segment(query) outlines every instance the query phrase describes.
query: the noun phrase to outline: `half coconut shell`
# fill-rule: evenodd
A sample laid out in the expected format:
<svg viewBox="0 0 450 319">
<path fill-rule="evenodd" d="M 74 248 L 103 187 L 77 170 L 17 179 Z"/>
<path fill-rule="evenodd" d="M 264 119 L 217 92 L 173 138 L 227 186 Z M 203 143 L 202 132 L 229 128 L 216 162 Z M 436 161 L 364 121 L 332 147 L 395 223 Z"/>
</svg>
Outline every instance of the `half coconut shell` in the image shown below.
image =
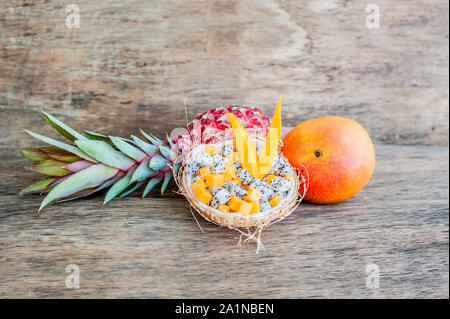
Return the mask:
<svg viewBox="0 0 450 319">
<path fill-rule="evenodd" d="M 292 213 L 301 201 L 304 195 L 298 192 L 301 183 L 305 183 L 307 179 L 292 167 L 292 174 L 294 177 L 294 184 L 289 191 L 287 196 L 283 200 L 281 204 L 271 209 L 259 213 L 246 216 L 239 213 L 230 212 L 228 213 L 222 212 L 203 203 L 196 199 L 191 188 L 191 177 L 186 172 L 187 163 L 189 163 L 194 153 L 199 150 L 204 145 L 200 145 L 193 148 L 189 154 L 185 158 L 185 163 L 178 172 L 175 179 L 181 192 L 187 199 L 193 208 L 205 219 L 215 224 L 233 229 L 261 230 L 278 221 L 283 219 Z M 286 164 L 291 165 L 279 150 L 278 155 Z M 224 143 L 218 144 L 208 144 L 221 148 Z M 303 188 L 306 193 L 306 187 Z M 233 143 L 229 141 L 227 144 Z"/>
</svg>

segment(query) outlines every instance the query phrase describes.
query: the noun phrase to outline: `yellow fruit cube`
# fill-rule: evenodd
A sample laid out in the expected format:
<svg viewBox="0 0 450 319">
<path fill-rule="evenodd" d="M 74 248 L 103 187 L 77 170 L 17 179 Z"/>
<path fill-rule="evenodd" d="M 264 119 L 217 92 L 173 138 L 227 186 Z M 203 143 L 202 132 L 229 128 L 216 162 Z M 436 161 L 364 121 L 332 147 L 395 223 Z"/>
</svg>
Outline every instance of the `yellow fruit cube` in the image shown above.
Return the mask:
<svg viewBox="0 0 450 319">
<path fill-rule="evenodd" d="M 233 177 L 230 172 L 226 171 L 221 174 L 224 176 L 224 182 L 227 182 L 232 180 L 233 178 Z"/>
<path fill-rule="evenodd" d="M 234 170 L 229 166 L 226 165 L 230 165 L 234 168 L 235 168 L 234 165 L 230 164 L 225 164 L 225 170 L 226 168 L 225 172 L 229 174 L 233 180 L 236 179 L 238 179 L 238 176 L 236 175 L 236 171 Z"/>
<path fill-rule="evenodd" d="M 192 190 L 196 190 L 195 189 L 200 187 L 201 188 L 205 188 L 207 187 L 203 179 L 199 178 L 196 182 L 192 183 L 191 186 L 190 186 Z"/>
<path fill-rule="evenodd" d="M 274 207 L 278 205 L 281 202 L 282 198 L 278 195 L 276 195 L 270 199 L 269 202 L 272 207 Z"/>
<path fill-rule="evenodd" d="M 196 188 L 195 187 L 194 193 L 195 197 L 201 202 L 207 205 L 208 205 L 212 198 L 212 194 L 205 188 L 200 187 Z"/>
<path fill-rule="evenodd" d="M 262 194 L 259 190 L 251 188 L 252 189 L 249 189 L 247 194 L 244 198 L 245 201 L 250 202 L 259 202 L 262 196 Z"/>
<path fill-rule="evenodd" d="M 205 145 L 204 148 L 204 152 L 208 154 L 213 155 L 219 152 L 219 149 L 217 147 L 209 145 Z"/>
<path fill-rule="evenodd" d="M 284 178 L 290 180 L 291 182 L 291 184 L 294 180 L 294 176 L 290 174 L 286 174 L 285 176 L 284 174 Z"/>
<path fill-rule="evenodd" d="M 230 213 L 230 207 L 226 205 L 220 205 L 217 209 L 222 212 L 228 213 L 229 211 Z"/>
<path fill-rule="evenodd" d="M 270 185 L 271 181 L 279 176 L 273 175 L 268 175 L 266 181 L 266 183 Z"/>
<path fill-rule="evenodd" d="M 224 185 L 224 175 L 220 174 L 211 174 L 206 176 L 204 178 L 207 187 L 211 188 L 214 187 L 219 187 Z"/>
<path fill-rule="evenodd" d="M 207 166 L 208 167 L 204 167 L 200 168 L 199 172 L 198 174 L 202 177 L 204 178 L 205 177 L 210 174 L 211 174 L 211 167 Z"/>
<path fill-rule="evenodd" d="M 233 195 L 229 202 L 228 200 L 227 206 L 228 205 L 229 206 L 231 210 L 235 211 L 239 209 L 240 201 L 243 201 L 238 197 Z"/>
<path fill-rule="evenodd" d="M 233 196 L 231 200 L 228 203 L 228 205 L 233 212 L 241 213 L 241 214 L 245 215 L 249 215 L 252 208 L 252 206 L 251 204 L 244 201 L 238 197 L 237 196 Z"/>
<path fill-rule="evenodd" d="M 252 207 L 250 213 L 251 214 L 255 214 L 260 212 L 261 211 L 260 204 L 259 200 L 257 201 L 248 202 L 252 205 Z"/>
<path fill-rule="evenodd" d="M 231 163 L 227 163 L 223 166 L 225 166 L 225 169 L 231 173 L 231 172 L 235 174 L 233 175 L 236 175 L 237 170 L 235 166 Z"/>
<path fill-rule="evenodd" d="M 249 215 L 252 209 L 252 205 L 250 203 L 243 201 L 242 202 L 240 206 L 238 211 L 237 212 L 241 214 L 246 216 Z"/>
</svg>

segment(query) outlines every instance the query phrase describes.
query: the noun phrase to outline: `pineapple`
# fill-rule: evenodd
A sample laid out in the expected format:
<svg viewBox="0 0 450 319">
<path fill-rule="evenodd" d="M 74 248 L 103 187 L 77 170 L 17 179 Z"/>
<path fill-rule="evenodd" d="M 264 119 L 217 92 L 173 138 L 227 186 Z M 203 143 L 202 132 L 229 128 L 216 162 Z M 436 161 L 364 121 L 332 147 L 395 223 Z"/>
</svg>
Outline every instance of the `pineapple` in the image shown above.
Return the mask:
<svg viewBox="0 0 450 319">
<path fill-rule="evenodd" d="M 144 185 L 143 198 L 157 185 L 162 182 L 161 193 L 163 193 L 172 179 L 184 162 L 184 158 L 195 145 L 202 144 L 211 144 L 225 138 L 232 138 L 233 133 L 227 113 L 231 113 L 241 120 L 246 129 L 254 135 L 266 135 L 269 124 L 269 120 L 265 114 L 258 109 L 241 106 L 225 106 L 212 109 L 197 116 L 188 126 L 188 133 L 171 138 L 166 134 L 164 142 L 153 135 L 140 130 L 141 137 L 133 136 L 129 139 L 113 136 L 108 136 L 90 131 L 84 130 L 84 135 L 74 130 L 51 115 L 43 112 L 45 119 L 52 126 L 62 135 L 71 142 L 66 143 L 26 130 L 32 136 L 49 145 L 36 148 L 24 148 L 20 150 L 22 155 L 34 162 L 25 168 L 43 175 L 47 178 L 22 190 L 19 195 L 34 193 L 47 193 L 38 211 L 50 204 L 86 196 L 104 189 L 108 189 L 104 201 L 104 205 L 117 196 L 125 197 Z"/>
</svg>

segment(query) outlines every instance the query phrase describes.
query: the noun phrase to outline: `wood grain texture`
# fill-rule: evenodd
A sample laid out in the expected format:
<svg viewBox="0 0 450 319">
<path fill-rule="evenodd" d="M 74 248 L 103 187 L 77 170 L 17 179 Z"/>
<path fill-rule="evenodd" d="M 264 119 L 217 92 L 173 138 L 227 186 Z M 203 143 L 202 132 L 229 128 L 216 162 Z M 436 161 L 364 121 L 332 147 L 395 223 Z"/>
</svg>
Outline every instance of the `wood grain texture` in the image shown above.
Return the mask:
<svg viewBox="0 0 450 319">
<path fill-rule="evenodd" d="M 24 160 L 5 156 L 0 165 L 0 259 L 0 297 L 55 297 L 59 298 L 80 297 L 108 298 L 113 297 L 186 297 L 238 298 L 257 297 L 280 298 L 284 297 L 337 298 L 440 298 L 449 296 L 449 186 L 448 167 L 449 149 L 444 147 L 399 146 L 376 145 L 377 164 L 374 176 L 368 186 L 354 198 L 337 205 L 320 206 L 304 203 L 285 220 L 272 226 L 263 233 L 263 243 L 266 250 L 256 256 L 254 243 L 237 248 L 238 234 L 234 231 L 218 227 L 200 219 L 201 233 L 189 210 L 187 200 L 177 195 L 161 198 L 156 190 L 145 201 L 135 197 L 112 201 L 108 206 L 102 206 L 102 197 L 98 195 L 89 199 L 73 201 L 51 206 L 38 216 L 37 211 L 41 198 L 35 196 L 17 197 L 18 190 L 32 181 L 31 174 L 17 168 Z M 65 289 L 65 269 L 68 264 L 77 264 L 80 268 L 80 289 Z M 372 262 L 380 267 L 380 289 L 367 289 L 365 267 Z"/>
<path fill-rule="evenodd" d="M 404 298 L 449 297 L 448 233 L 449 179 L 448 1 L 377 1 L 381 11 L 381 29 L 366 29 L 365 2 L 347 0 L 149 1 L 97 1 L 79 0 L 82 28 L 69 30 L 65 26 L 67 1 L 49 0 L 31 1 L 9 0 L 0 2 L 0 212 L 0 298 L 141 297 L 269 297 Z M 16 194 L 36 177 L 20 168 L 27 162 L 16 155 L 17 148 L 39 144 L 24 134 L 22 127 L 56 136 L 39 115 L 44 109 L 73 126 L 123 136 L 136 133 L 140 126 L 162 137 L 163 132 L 184 125 L 184 103 L 190 117 L 213 106 L 229 104 L 254 105 L 271 114 L 279 95 L 283 98 L 284 125 L 295 125 L 303 120 L 326 115 L 339 115 L 353 118 L 366 127 L 377 144 L 377 165 L 372 181 L 359 195 L 341 204 L 326 206 L 302 204 L 293 215 L 263 232 L 265 251 L 256 256 L 254 244 L 237 247 L 238 233 L 199 220 L 204 232 L 200 232 L 185 199 L 169 191 L 163 198 L 155 189 L 145 201 L 134 196 L 102 206 L 101 195 L 48 207 L 40 216 L 36 214 L 41 198 L 31 196 L 19 199 Z M 81 270 L 81 289 L 65 289 L 66 265 L 77 264 Z M 380 289 L 366 289 L 366 265 L 376 263 L 381 270 Z M 435 146 L 402 146 L 385 144 L 410 144 Z"/>
<path fill-rule="evenodd" d="M 65 27 L 65 1 L 49 0 L 34 1 L 9 0 L 0 2 L 0 119 L 2 149 L 28 145 L 22 128 L 41 127 L 40 111 L 49 111 L 78 128 L 95 129 L 122 136 L 137 132 L 138 127 L 146 128 L 158 134 L 184 124 L 184 102 L 188 105 L 189 117 L 212 106 L 228 104 L 244 104 L 257 106 L 270 113 L 279 95 L 283 96 L 285 124 L 294 125 L 304 120 L 325 115 L 341 115 L 355 119 L 365 126 L 376 142 L 386 144 L 448 145 L 449 96 L 448 49 L 448 1 L 392 1 L 376 1 L 381 11 L 381 29 L 366 29 L 366 2 L 341 0 L 321 0 L 309 1 L 287 0 L 214 1 L 198 0 L 174 1 L 97 1 L 79 0 L 82 27 L 70 30 Z"/>
</svg>

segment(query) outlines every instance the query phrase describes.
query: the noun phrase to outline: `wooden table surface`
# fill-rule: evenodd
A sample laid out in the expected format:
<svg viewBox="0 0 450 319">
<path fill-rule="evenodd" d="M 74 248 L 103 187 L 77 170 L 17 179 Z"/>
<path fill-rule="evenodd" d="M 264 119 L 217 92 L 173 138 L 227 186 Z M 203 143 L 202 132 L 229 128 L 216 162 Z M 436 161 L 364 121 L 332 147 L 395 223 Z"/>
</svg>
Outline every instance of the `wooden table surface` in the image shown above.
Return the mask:
<svg viewBox="0 0 450 319">
<path fill-rule="evenodd" d="M 203 233 L 198 227 L 183 197 L 173 194 L 160 198 L 156 190 L 145 200 L 136 197 L 113 201 L 103 208 L 101 196 L 51 206 L 38 216 L 39 199 L 36 195 L 18 199 L 17 192 L 30 181 L 29 174 L 15 167 L 26 162 L 15 158 L 5 158 L 0 165 L 1 188 L 0 243 L 0 297 L 196 297 L 231 298 L 262 297 L 274 298 L 289 297 L 376 298 L 447 297 L 449 290 L 449 251 L 448 214 L 449 208 L 448 147 L 395 146 L 377 145 L 378 160 L 375 173 L 369 185 L 355 197 L 340 204 L 324 206 L 302 203 L 291 216 L 264 231 L 262 238 L 266 250 L 256 255 L 254 243 L 238 247 L 238 233 L 226 228 L 220 228 L 199 218 Z M 69 263 L 80 266 L 80 289 L 70 290 L 65 287 L 66 267 Z M 380 289 L 368 289 L 365 284 L 366 266 L 374 263 L 380 268 Z"/>
<path fill-rule="evenodd" d="M 72 1 L 80 7 L 80 29 L 68 29 L 65 25 L 67 1 L 51 0 L 31 1 L 9 0 L 0 2 L 0 274 L 0 298 L 50 297 L 201 297 L 232 298 L 263 297 L 446 298 L 449 294 L 449 146 L 448 1 L 374 0 L 380 9 L 380 29 L 366 28 L 366 2 L 347 0 L 252 0 L 246 1 L 192 0 Z M 190 117 L 215 105 L 240 104 L 257 106 L 270 114 L 279 95 L 283 96 L 283 124 L 292 126 L 304 120 L 325 115 L 341 115 L 357 120 L 367 129 L 376 144 L 377 162 L 373 179 L 360 194 L 340 204 L 324 206 L 303 203 L 289 218 L 268 228 L 261 237 L 266 250 L 256 255 L 254 243 L 237 247 L 238 233 L 200 220 L 201 232 L 192 216 L 186 200 L 173 192 L 174 187 L 162 198 L 155 189 L 146 200 L 134 197 L 113 201 L 103 207 L 101 195 L 51 206 L 36 215 L 41 198 L 36 196 L 16 197 L 20 189 L 37 178 L 21 168 L 28 162 L 18 156 L 18 147 L 39 145 L 23 132 L 24 127 L 55 138 L 55 132 L 44 124 L 40 111 L 48 111 L 78 129 L 84 128 L 122 136 L 136 133 L 140 127 L 158 134 L 184 124 L 184 103 Z M 80 289 L 67 289 L 65 283 L 69 263 L 80 267 Z M 380 287 L 372 290 L 366 287 L 367 265 L 379 266 Z"/>
</svg>

